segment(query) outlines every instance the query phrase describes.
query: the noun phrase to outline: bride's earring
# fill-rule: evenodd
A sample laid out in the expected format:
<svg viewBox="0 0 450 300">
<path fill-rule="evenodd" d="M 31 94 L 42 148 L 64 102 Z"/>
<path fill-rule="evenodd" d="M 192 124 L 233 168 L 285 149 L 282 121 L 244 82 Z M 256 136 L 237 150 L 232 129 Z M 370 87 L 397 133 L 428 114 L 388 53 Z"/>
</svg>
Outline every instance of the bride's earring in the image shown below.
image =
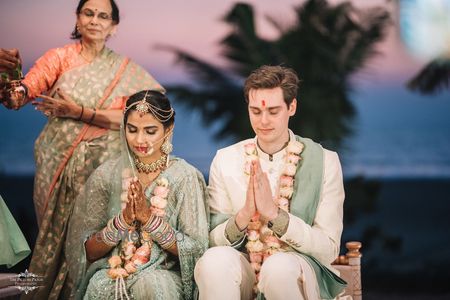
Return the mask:
<svg viewBox="0 0 450 300">
<path fill-rule="evenodd" d="M 166 138 L 166 140 L 164 142 L 161 146 L 161 151 L 165 154 L 167 155 L 171 153 L 173 149 L 173 147 L 172 143 L 171 143 L 169 138 Z"/>
</svg>

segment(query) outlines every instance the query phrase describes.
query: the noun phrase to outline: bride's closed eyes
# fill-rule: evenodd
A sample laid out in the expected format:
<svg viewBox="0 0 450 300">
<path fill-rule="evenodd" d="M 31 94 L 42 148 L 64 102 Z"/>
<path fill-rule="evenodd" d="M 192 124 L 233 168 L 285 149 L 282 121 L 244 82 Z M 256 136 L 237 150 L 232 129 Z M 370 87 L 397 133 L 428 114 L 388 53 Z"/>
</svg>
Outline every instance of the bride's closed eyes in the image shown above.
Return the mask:
<svg viewBox="0 0 450 300">
<path fill-rule="evenodd" d="M 158 129 L 158 127 L 156 126 L 146 126 L 148 127 L 144 127 L 145 132 L 150 135 L 153 135 L 157 133 Z M 138 130 L 139 129 L 135 126 L 129 123 L 128 123 L 126 127 L 127 127 L 127 132 L 130 133 L 136 133 Z"/>
</svg>

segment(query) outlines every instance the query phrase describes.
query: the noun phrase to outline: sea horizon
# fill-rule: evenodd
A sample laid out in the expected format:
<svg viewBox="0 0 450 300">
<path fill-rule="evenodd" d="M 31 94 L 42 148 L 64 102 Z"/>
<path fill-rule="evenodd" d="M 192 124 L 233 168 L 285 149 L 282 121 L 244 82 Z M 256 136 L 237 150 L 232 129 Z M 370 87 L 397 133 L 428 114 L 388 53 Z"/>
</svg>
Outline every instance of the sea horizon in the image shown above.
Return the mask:
<svg viewBox="0 0 450 300">
<path fill-rule="evenodd" d="M 448 92 L 426 97 L 412 93 L 402 86 L 380 82 L 381 88 L 376 84 L 358 88 L 351 96 L 356 112 L 356 116 L 352 123 L 354 133 L 344 141 L 344 146 L 338 151 L 345 177 L 350 178 L 361 176 L 371 178 L 450 178 L 450 119 L 448 115 L 450 111 L 450 98 Z M 0 106 L 0 122 L 5 126 L 0 126 L 0 174 L 19 175 L 29 176 L 34 174 L 34 143 L 46 122 L 46 118 L 28 105 L 19 111 L 10 111 Z M 206 176 L 209 172 L 209 167 L 217 150 L 235 142 L 231 138 L 218 140 L 213 137 L 218 125 L 207 127 L 203 125 L 200 113 L 191 111 L 174 99 L 173 104 L 177 113 L 174 134 L 174 154 L 193 164 Z M 327 141 L 317 141 L 326 146 Z M 298 107 L 301 109 L 301 98 Z"/>
</svg>

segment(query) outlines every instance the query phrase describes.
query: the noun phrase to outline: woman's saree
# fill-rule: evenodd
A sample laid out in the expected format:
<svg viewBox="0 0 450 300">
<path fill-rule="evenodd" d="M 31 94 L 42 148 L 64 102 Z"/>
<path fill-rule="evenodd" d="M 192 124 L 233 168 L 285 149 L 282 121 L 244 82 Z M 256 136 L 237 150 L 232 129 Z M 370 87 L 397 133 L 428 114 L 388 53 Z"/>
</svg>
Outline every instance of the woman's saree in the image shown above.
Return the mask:
<svg viewBox="0 0 450 300">
<path fill-rule="evenodd" d="M 29 271 L 43 277 L 43 285 L 34 293 L 30 293 L 22 298 L 45 299 L 68 299 L 72 286 L 68 273 L 66 259 L 63 247 L 66 237 L 67 227 L 75 201 L 91 172 L 108 159 L 119 154 L 119 132 L 94 126 L 68 118 L 50 118 L 35 143 L 36 170 L 34 188 L 34 201 L 40 227 Z M 144 70 L 136 64 L 105 47 L 100 54 L 90 63 L 68 69 L 58 77 L 47 94 L 57 97 L 54 93 L 58 87 L 84 108 L 111 109 L 121 109 L 126 97 L 138 91 L 146 89 L 162 90 L 161 86 Z M 35 65 L 42 68 L 42 77 L 51 67 L 51 60 L 62 59 L 56 56 L 47 59 L 50 63 L 46 65 Z M 78 55 L 78 51 L 69 51 L 67 55 Z M 66 47 L 79 48 L 80 43 Z"/>
</svg>

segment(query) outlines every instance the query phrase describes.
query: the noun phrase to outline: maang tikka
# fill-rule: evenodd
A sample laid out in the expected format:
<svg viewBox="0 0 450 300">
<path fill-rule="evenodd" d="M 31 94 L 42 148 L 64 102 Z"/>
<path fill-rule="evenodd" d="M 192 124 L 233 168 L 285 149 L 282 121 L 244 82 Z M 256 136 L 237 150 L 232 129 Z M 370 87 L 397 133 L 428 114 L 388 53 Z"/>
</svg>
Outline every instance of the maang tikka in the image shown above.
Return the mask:
<svg viewBox="0 0 450 300">
<path fill-rule="evenodd" d="M 171 106 L 169 110 L 165 110 L 154 105 L 146 101 L 147 96 L 149 91 L 147 89 L 146 93 L 142 99 L 142 100 L 136 102 L 132 104 L 125 108 L 124 113 L 130 109 L 131 107 L 136 106 L 136 111 L 140 113 L 142 115 L 147 113 L 151 113 L 159 122 L 163 123 L 169 120 L 173 117 L 174 111 L 172 107 Z"/>
</svg>

